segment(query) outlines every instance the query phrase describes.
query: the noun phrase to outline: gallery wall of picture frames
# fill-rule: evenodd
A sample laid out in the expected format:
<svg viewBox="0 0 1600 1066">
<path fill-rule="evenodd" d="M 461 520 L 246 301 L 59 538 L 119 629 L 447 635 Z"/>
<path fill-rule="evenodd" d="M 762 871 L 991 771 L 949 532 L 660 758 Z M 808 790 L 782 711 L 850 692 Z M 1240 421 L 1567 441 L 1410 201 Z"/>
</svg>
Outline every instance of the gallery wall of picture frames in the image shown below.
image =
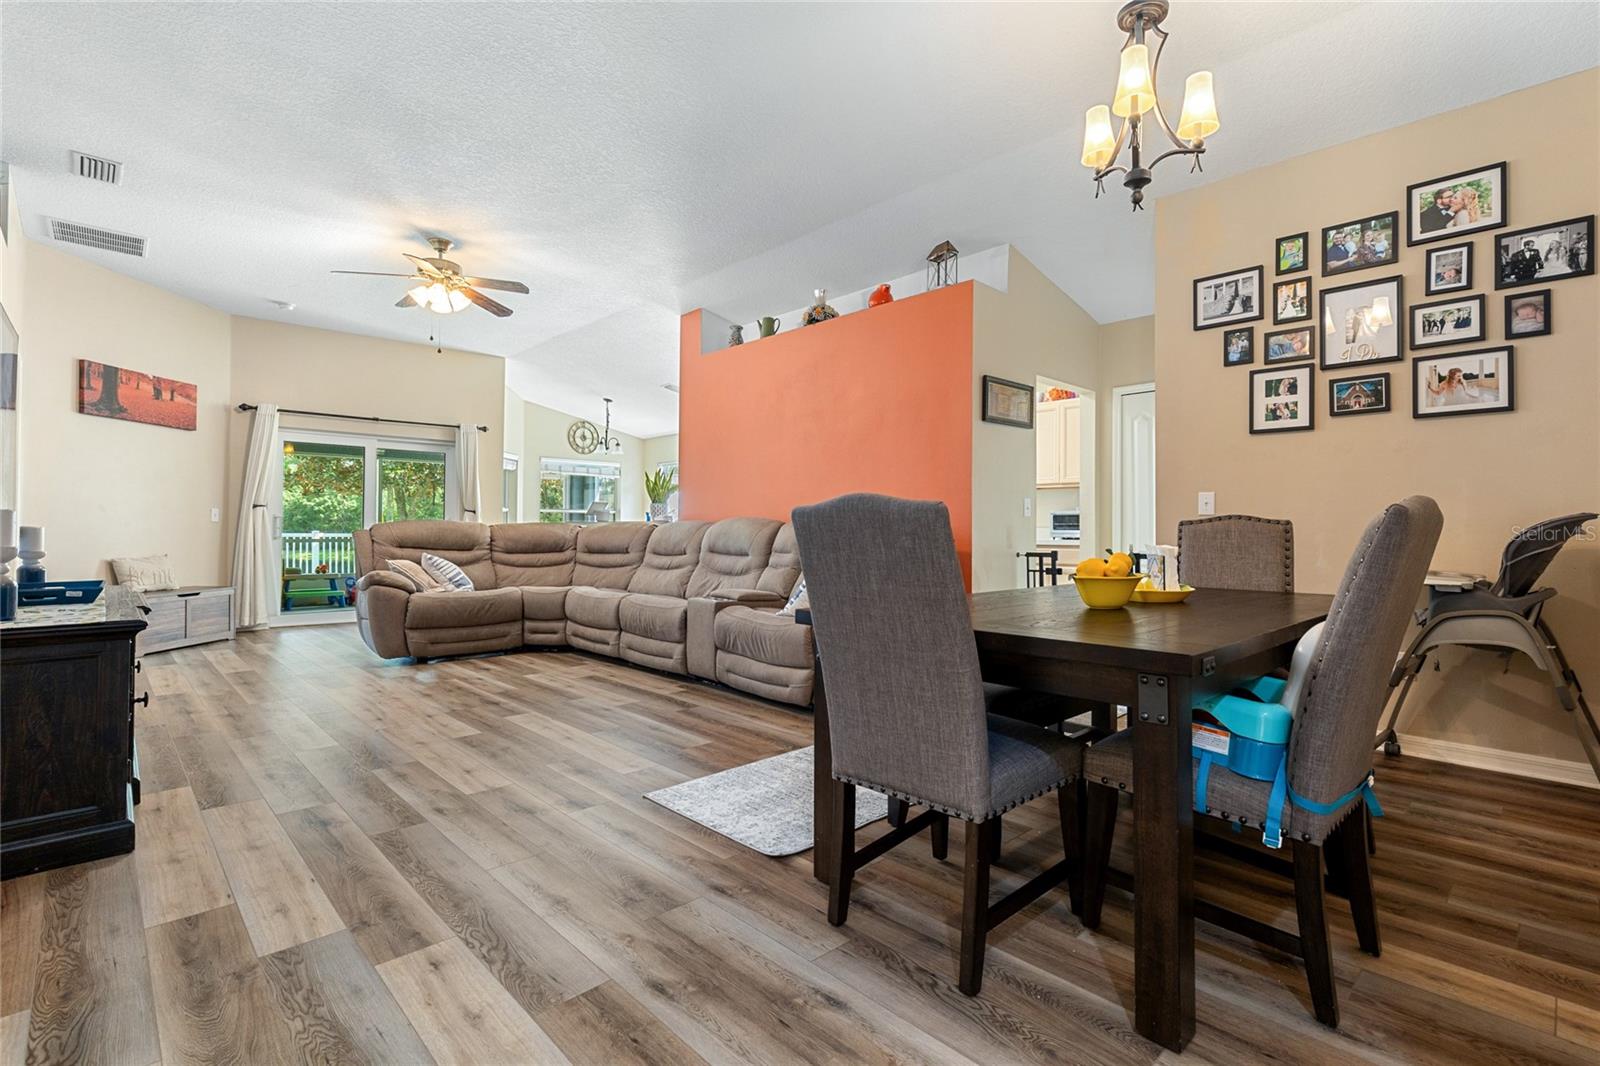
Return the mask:
<svg viewBox="0 0 1600 1066">
<path fill-rule="evenodd" d="M 1409 360 L 1413 419 L 1515 410 L 1514 341 L 1553 334 L 1552 288 L 1532 286 L 1595 274 L 1595 214 L 1509 230 L 1508 166 L 1499 162 L 1411 184 L 1405 187 L 1403 207 L 1278 237 L 1272 245 L 1274 280 L 1267 297 L 1264 265 L 1246 266 L 1193 280 L 1193 330 L 1222 328 L 1223 368 L 1256 364 L 1258 352 L 1255 326 L 1271 307 L 1271 325 L 1290 327 L 1260 333 L 1259 368 L 1248 373 L 1249 433 L 1263 435 L 1314 428 L 1315 370 L 1340 373 L 1326 380 L 1327 413 L 1334 417 L 1395 411 L 1394 386 L 1404 387 L 1407 375 L 1365 371 L 1368 366 Z M 1406 305 L 1403 273 L 1341 281 L 1344 275 L 1384 266 L 1399 269 L 1402 246 L 1420 248 L 1424 301 Z M 1488 296 L 1481 290 L 1480 269 L 1492 272 L 1494 290 L 1504 290 L 1500 344 L 1491 334 Z M 1486 266 L 1475 265 L 1475 234 L 1494 232 Z M 1313 284 L 1312 272 L 1320 267 L 1322 284 Z"/>
</svg>

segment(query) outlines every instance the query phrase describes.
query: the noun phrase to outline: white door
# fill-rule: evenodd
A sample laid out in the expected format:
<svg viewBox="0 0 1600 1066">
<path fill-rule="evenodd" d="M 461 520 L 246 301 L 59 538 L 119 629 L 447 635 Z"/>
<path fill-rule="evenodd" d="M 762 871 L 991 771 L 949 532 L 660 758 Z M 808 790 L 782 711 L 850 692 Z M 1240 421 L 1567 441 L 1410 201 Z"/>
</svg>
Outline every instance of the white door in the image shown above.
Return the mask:
<svg viewBox="0 0 1600 1066">
<path fill-rule="evenodd" d="M 1113 391 L 1113 546 L 1118 550 L 1142 550 L 1156 542 L 1156 462 L 1155 455 L 1156 401 L 1154 384 L 1121 387 Z"/>
</svg>

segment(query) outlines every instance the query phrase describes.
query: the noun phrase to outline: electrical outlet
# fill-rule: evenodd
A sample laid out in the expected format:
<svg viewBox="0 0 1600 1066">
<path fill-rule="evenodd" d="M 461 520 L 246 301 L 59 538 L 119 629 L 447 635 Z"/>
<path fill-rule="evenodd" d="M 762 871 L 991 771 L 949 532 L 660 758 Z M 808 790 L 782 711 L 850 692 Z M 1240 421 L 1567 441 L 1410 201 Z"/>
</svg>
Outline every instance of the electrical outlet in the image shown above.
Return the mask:
<svg viewBox="0 0 1600 1066">
<path fill-rule="evenodd" d="M 214 506 L 210 511 L 210 521 L 214 523 L 219 523 L 221 515 L 220 508 Z"/>
<path fill-rule="evenodd" d="M 1206 491 L 1198 493 L 1197 512 L 1200 515 L 1215 515 L 1215 492 Z"/>
<path fill-rule="evenodd" d="M 1025 518 L 1032 516 L 1033 500 L 1032 496 L 1025 496 L 1023 503 L 1023 514 Z"/>
</svg>

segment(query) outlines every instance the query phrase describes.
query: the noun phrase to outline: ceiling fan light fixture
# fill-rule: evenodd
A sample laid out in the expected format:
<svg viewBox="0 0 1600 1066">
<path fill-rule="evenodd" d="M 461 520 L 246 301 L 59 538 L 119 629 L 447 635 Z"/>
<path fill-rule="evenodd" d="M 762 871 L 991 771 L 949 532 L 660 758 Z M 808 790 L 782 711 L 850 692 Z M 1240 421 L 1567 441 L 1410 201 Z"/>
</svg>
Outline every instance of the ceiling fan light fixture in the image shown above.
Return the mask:
<svg viewBox="0 0 1600 1066">
<path fill-rule="evenodd" d="M 469 304 L 469 300 L 460 291 L 441 282 L 436 281 L 409 289 L 408 294 L 415 303 L 437 314 L 448 314 L 464 310 Z"/>
</svg>

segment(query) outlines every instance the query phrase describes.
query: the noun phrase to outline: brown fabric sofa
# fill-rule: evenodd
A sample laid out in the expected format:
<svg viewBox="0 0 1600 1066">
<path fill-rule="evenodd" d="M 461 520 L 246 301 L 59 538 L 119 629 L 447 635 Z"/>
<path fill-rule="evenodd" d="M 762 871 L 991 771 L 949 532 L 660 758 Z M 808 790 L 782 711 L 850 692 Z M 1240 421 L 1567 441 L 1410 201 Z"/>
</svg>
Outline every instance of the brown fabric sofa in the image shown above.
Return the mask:
<svg viewBox="0 0 1600 1066">
<path fill-rule="evenodd" d="M 787 525 L 769 519 L 735 518 L 714 522 L 567 524 L 526 523 L 493 525 L 447 522 L 385 522 L 355 534 L 359 579 L 356 612 L 361 638 L 380 656 L 430 658 L 539 646 L 577 648 L 653 669 L 702 678 L 768 698 L 801 705 L 809 704 L 815 663 L 809 628 L 779 613 L 801 575 L 795 536 Z M 456 562 L 475 583 L 472 592 L 413 593 L 410 583 L 386 568 L 392 559 L 419 560 L 425 551 Z"/>
</svg>

